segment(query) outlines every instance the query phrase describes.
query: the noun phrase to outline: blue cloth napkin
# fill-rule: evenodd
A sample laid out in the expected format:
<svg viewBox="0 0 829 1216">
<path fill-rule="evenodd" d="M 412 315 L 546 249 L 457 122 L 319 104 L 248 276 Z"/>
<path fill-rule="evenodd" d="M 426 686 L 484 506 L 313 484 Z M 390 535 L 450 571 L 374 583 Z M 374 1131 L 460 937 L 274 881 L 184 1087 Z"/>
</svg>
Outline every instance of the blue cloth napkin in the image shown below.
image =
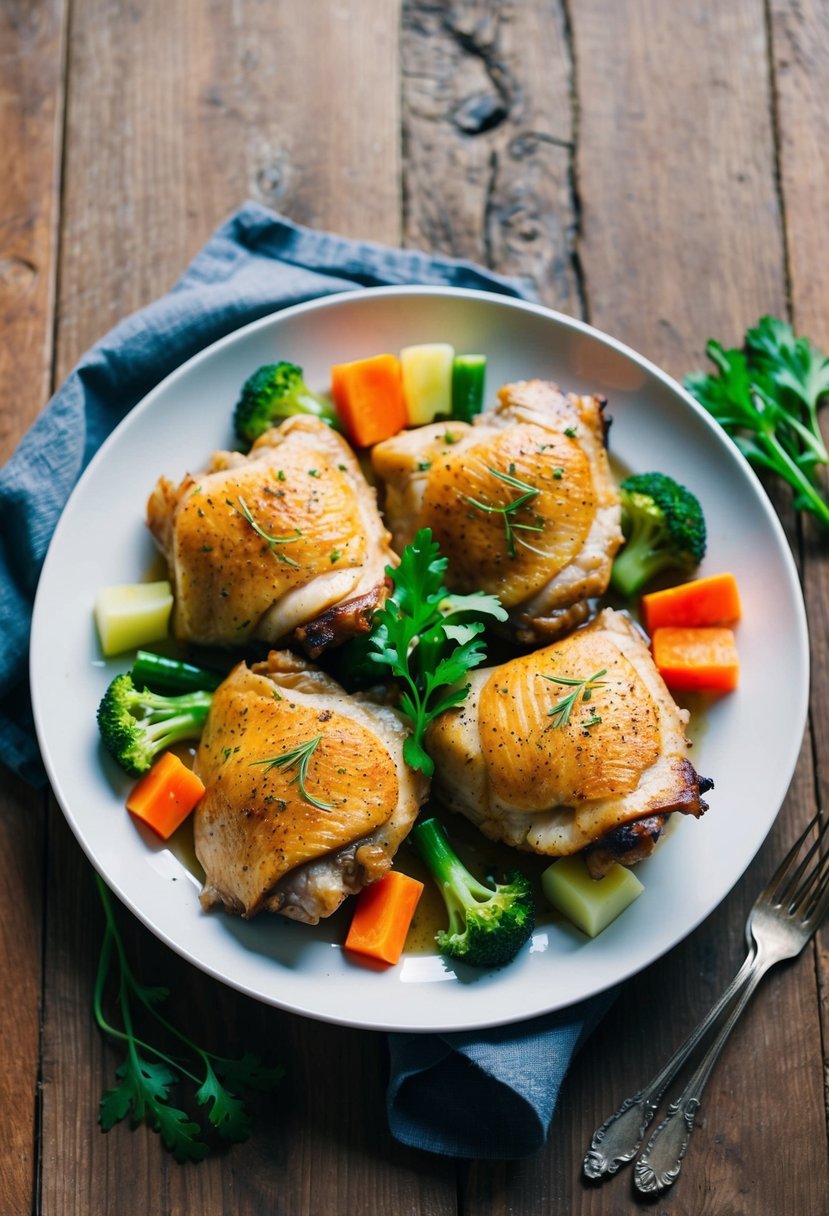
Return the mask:
<svg viewBox="0 0 829 1216">
<path fill-rule="evenodd" d="M 35 786 L 46 782 L 34 732 L 27 680 L 27 655 L 32 608 L 39 573 L 58 518 L 82 471 L 108 434 L 150 389 L 186 359 L 224 335 L 275 310 L 327 294 L 389 284 L 451 285 L 530 297 L 528 287 L 466 262 L 357 241 L 301 227 L 253 202 L 246 203 L 217 230 L 167 295 L 117 325 L 83 357 L 0 473 L 0 753 L 7 766 Z M 403 1142 L 435 1152 L 468 1157 L 520 1157 L 536 1151 L 544 1141 L 560 1086 L 571 1057 L 603 1008 L 601 1000 L 555 1016 L 475 1035 L 392 1035 L 388 1114 L 391 1132 Z"/>
<path fill-rule="evenodd" d="M 429 1035 L 396 1033 L 390 1036 L 390 1079 L 387 1091 L 387 1111 L 390 1128 L 399 1141 L 420 1149 L 458 1158 L 517 1159 L 531 1156 L 544 1146 L 561 1087 L 572 1059 L 611 1004 L 615 993 L 610 991 L 559 1012 L 485 1031 Z"/>
</svg>

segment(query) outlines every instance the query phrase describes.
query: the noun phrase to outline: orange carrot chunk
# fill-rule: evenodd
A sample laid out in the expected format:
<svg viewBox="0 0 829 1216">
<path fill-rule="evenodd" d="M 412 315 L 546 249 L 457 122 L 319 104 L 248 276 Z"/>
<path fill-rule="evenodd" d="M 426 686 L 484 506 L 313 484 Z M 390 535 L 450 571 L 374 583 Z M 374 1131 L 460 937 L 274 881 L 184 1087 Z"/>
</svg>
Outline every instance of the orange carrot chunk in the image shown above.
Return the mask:
<svg viewBox="0 0 829 1216">
<path fill-rule="evenodd" d="M 407 934 L 424 884 L 399 871 L 392 870 L 382 879 L 363 889 L 358 896 L 353 918 L 345 942 L 346 949 L 389 964 L 397 964 L 403 951 Z"/>
<path fill-rule="evenodd" d="M 737 582 L 732 573 L 723 573 L 703 577 L 645 595 L 641 599 L 642 621 L 648 633 L 652 635 L 655 629 L 665 626 L 686 627 L 732 625 L 741 618 L 741 606 Z"/>
<path fill-rule="evenodd" d="M 691 627 L 662 626 L 654 630 L 652 637 L 652 650 L 655 663 L 667 686 L 673 691 L 694 691 L 712 693 L 726 693 L 734 690 L 738 686 L 739 662 L 733 629 L 719 626 Z"/>
<path fill-rule="evenodd" d="M 163 839 L 168 839 L 192 811 L 204 793 L 205 787 L 199 778 L 175 753 L 167 751 L 163 753 L 150 770 L 138 782 L 131 792 L 126 803 L 127 809 L 151 828 Z"/>
<path fill-rule="evenodd" d="M 331 373 L 331 396 L 348 437 L 356 447 L 367 447 L 395 435 L 408 424 L 402 385 L 401 367 L 398 357 L 389 353 L 332 366 Z"/>
</svg>

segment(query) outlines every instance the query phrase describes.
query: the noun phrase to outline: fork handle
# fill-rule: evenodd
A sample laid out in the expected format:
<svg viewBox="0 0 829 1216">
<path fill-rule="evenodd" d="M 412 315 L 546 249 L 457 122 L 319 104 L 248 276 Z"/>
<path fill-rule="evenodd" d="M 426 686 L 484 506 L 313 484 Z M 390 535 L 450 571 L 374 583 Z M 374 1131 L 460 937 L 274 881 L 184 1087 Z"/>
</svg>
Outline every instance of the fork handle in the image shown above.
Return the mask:
<svg viewBox="0 0 829 1216">
<path fill-rule="evenodd" d="M 634 1169 L 635 1185 L 640 1193 L 652 1195 L 666 1190 L 676 1179 L 689 1144 L 704 1087 L 717 1060 L 728 1038 L 760 980 L 774 960 L 761 960 L 755 955 L 740 994 L 722 1027 L 703 1057 L 679 1098 L 671 1104 L 665 1118 L 654 1131 Z"/>
<path fill-rule="evenodd" d="M 632 1160 L 640 1146 L 666 1088 L 735 996 L 749 981 L 755 965 L 756 955 L 753 946 L 741 967 L 715 1004 L 663 1067 L 645 1087 L 624 1101 L 615 1113 L 608 1117 L 594 1133 L 583 1166 L 584 1174 L 592 1180 L 615 1174 L 620 1166 Z"/>
</svg>

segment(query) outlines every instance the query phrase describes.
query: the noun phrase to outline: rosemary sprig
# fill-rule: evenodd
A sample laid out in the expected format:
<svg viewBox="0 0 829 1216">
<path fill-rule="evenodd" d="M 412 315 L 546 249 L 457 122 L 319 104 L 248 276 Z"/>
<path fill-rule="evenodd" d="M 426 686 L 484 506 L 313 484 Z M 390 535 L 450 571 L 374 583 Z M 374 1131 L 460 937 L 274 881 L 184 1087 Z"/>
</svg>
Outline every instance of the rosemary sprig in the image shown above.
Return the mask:
<svg viewBox="0 0 829 1216">
<path fill-rule="evenodd" d="M 295 535 L 284 537 L 271 535 L 262 528 L 253 515 L 244 498 L 240 494 L 237 499 L 239 506 L 236 510 L 241 515 L 257 534 L 267 542 L 271 551 L 276 559 L 285 564 L 298 567 L 299 563 L 287 555 L 277 550 L 276 546 L 294 543 L 303 535 L 299 529 L 295 529 Z"/>
<path fill-rule="evenodd" d="M 322 734 L 318 735 L 283 753 L 278 756 L 251 762 L 252 765 L 266 765 L 266 772 L 274 768 L 297 768 L 297 773 L 291 780 L 291 784 L 297 784 L 302 798 L 312 805 L 322 810 L 333 810 L 334 803 L 326 803 L 308 793 L 305 784 L 308 773 L 308 765 L 312 755 L 322 739 Z"/>
<path fill-rule="evenodd" d="M 515 522 L 513 516 L 540 493 L 540 489 L 521 481 L 511 473 L 505 473 L 491 466 L 487 466 L 487 470 L 494 476 L 522 493 L 507 504 L 497 506 L 469 496 L 463 496 L 466 502 L 484 512 L 501 515 L 503 519 L 508 554 L 511 559 L 516 556 L 516 542 L 535 552 L 540 552 L 521 537 L 515 535 L 517 530 L 537 532 L 543 531 L 543 524 L 532 524 Z"/>
<path fill-rule="evenodd" d="M 582 679 L 554 675 L 550 676 L 543 675 L 542 678 L 560 685 L 572 687 L 572 691 L 560 698 L 547 714 L 554 719 L 553 728 L 565 727 L 569 722 L 572 712 L 579 699 L 583 702 L 590 702 L 594 688 L 604 687 L 606 682 L 600 678 L 606 674 L 606 669 L 598 669 L 592 676 Z M 596 714 L 584 725 L 589 727 L 602 721 Z"/>
</svg>

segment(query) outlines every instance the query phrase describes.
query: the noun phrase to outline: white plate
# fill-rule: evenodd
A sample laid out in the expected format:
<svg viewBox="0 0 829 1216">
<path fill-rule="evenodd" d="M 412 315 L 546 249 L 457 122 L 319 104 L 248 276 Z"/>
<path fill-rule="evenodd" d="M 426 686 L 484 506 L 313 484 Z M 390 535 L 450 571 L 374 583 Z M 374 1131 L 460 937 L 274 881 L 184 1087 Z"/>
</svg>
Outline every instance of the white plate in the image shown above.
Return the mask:
<svg viewBox="0 0 829 1216">
<path fill-rule="evenodd" d="M 784 534 L 758 482 L 721 431 L 676 383 L 629 349 L 578 321 L 499 296 L 451 289 L 390 288 L 356 292 L 285 310 L 230 335 L 185 364 L 152 392 L 115 431 L 82 477 L 59 523 L 40 579 L 32 631 L 31 682 L 39 739 L 52 785 L 71 827 L 97 870 L 132 911 L 167 944 L 204 971 L 267 1003 L 333 1022 L 376 1029 L 453 1030 L 506 1023 L 569 1005 L 634 974 L 688 935 L 728 893 L 763 841 L 787 791 L 803 735 L 808 695 L 808 634 L 797 575 Z M 489 393 L 508 380 L 551 376 L 567 389 L 596 391 L 609 397 L 611 451 L 634 470 L 661 469 L 687 484 L 702 500 L 709 526 L 709 550 L 702 572 L 734 571 L 745 603 L 738 636 L 742 675 L 740 689 L 713 707 L 694 753 L 696 768 L 717 782 L 702 821 L 684 820 L 639 871 L 646 893 L 618 920 L 592 942 L 562 923 L 543 926 L 519 958 L 503 971 L 461 976 L 436 955 L 412 954 L 385 972 L 372 971 L 346 957 L 328 924 L 313 929 L 264 915 L 252 923 L 200 909 L 197 881 L 175 853 L 139 830 L 122 805 L 130 784 L 100 752 L 94 712 L 110 678 L 131 660 L 102 662 L 93 629 L 92 602 L 98 587 L 141 579 L 152 563 L 153 547 L 142 520 L 146 499 L 159 473 L 176 478 L 203 465 L 215 447 L 232 444 L 230 417 L 240 384 L 259 365 L 282 357 L 302 364 L 311 387 L 326 388 L 331 363 L 427 341 L 448 341 L 461 351 L 487 354 Z"/>
</svg>

